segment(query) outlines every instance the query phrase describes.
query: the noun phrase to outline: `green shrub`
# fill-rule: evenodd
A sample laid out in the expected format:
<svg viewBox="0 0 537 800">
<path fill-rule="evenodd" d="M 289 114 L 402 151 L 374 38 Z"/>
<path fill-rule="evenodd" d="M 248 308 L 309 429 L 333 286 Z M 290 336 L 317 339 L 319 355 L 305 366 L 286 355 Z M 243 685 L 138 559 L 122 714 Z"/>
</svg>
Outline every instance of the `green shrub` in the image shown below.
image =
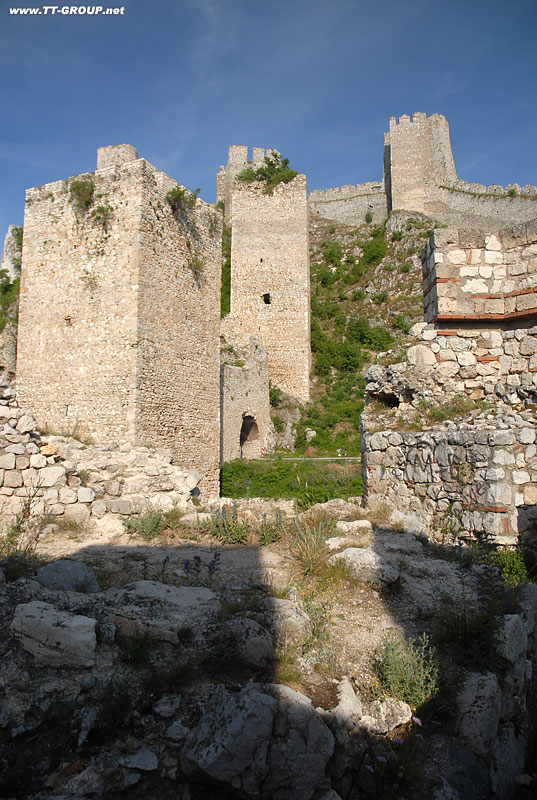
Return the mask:
<svg viewBox="0 0 537 800">
<path fill-rule="evenodd" d="M 403 236 L 403 232 L 399 230 L 397 230 L 392 233 L 392 241 L 398 241 L 402 240 Z"/>
<path fill-rule="evenodd" d="M 178 186 L 168 192 L 165 198 L 169 205 L 173 214 L 176 215 L 185 213 L 189 209 L 195 206 L 200 190 L 198 187 L 193 193 L 180 186 Z"/>
<path fill-rule="evenodd" d="M 94 222 L 101 225 L 105 232 L 111 219 L 113 211 L 112 207 L 108 205 L 99 205 L 92 211 L 91 216 Z"/>
<path fill-rule="evenodd" d="M 83 213 L 89 208 L 93 200 L 95 186 L 93 181 L 91 180 L 78 179 L 71 182 L 69 186 L 70 201 L 75 209 L 77 211 Z"/>
<path fill-rule="evenodd" d="M 348 321 L 346 332 L 347 336 L 350 341 L 358 342 L 376 351 L 386 350 L 393 344 L 394 340 L 392 335 L 386 330 L 380 326 L 370 326 L 369 321 L 365 318 L 352 318 Z"/>
<path fill-rule="evenodd" d="M 518 547 L 500 547 L 488 556 L 487 561 L 497 568 L 505 586 L 509 588 L 514 588 L 528 582 L 528 575 L 522 552 Z"/>
<path fill-rule="evenodd" d="M 433 698 L 438 691 L 438 666 L 437 655 L 430 645 L 429 640 L 426 634 L 422 634 L 418 641 L 405 642 L 401 635 L 392 629 L 386 632 L 377 651 L 377 658 L 376 669 L 383 689 L 387 695 L 408 703 L 411 707 L 416 708 Z"/>
<path fill-rule="evenodd" d="M 149 542 L 159 536 L 166 526 L 165 520 L 162 514 L 155 510 L 149 510 L 143 513 L 131 515 L 125 518 L 123 522 L 126 531 L 130 536 L 135 534 Z"/>
<path fill-rule="evenodd" d="M 272 416 L 272 420 L 275 430 L 279 433 L 281 433 L 284 429 L 284 424 L 282 418 L 277 415 Z"/>
<path fill-rule="evenodd" d="M 335 266 L 338 267 L 341 265 L 341 261 L 343 254 L 341 246 L 336 242 L 328 240 L 324 242 L 323 247 L 323 256 L 326 262 Z"/>
<path fill-rule="evenodd" d="M 404 314 L 397 314 L 393 319 L 393 326 L 398 329 L 402 331 L 404 334 L 408 334 L 410 327 L 410 322 Z"/>
<path fill-rule="evenodd" d="M 270 194 L 277 185 L 282 182 L 286 183 L 291 181 L 299 173 L 295 170 L 292 170 L 289 166 L 289 159 L 283 158 L 276 152 L 271 156 L 265 156 L 263 165 L 255 170 L 250 166 L 245 169 L 236 176 L 238 180 L 247 183 L 251 183 L 256 181 L 260 181 L 266 183 L 264 192 Z"/>
<path fill-rule="evenodd" d="M 368 225 L 369 224 L 372 222 L 373 218 L 373 216 L 371 212 L 369 211 L 367 211 L 365 215 L 365 221 Z"/>
<path fill-rule="evenodd" d="M 290 533 L 289 549 L 293 557 L 300 567 L 301 574 L 305 577 L 310 577 L 320 573 L 324 568 L 330 553 L 326 544 L 327 532 L 326 527 L 322 522 L 312 528 L 299 525 L 297 521 L 294 531 Z"/>
<path fill-rule="evenodd" d="M 280 405 L 282 393 L 282 390 L 277 387 L 274 387 L 269 381 L 269 402 L 272 407 L 277 407 Z"/>
<path fill-rule="evenodd" d="M 222 262 L 221 285 L 221 318 L 230 313 L 231 293 L 231 238 L 232 234 L 230 226 L 224 223 L 222 235 Z"/>
<path fill-rule="evenodd" d="M 389 296 L 388 292 L 386 291 L 381 291 L 381 292 L 373 294 L 372 297 L 372 301 L 377 305 L 384 303 L 388 300 Z"/>
<path fill-rule="evenodd" d="M 378 264 L 385 257 L 387 249 L 383 234 L 375 236 L 364 244 L 363 249 L 363 258 L 366 264 L 371 265 Z"/>
<path fill-rule="evenodd" d="M 518 196 L 518 192 L 516 188 L 512 187 L 508 189 L 507 194 L 509 197 L 513 198 Z"/>
</svg>

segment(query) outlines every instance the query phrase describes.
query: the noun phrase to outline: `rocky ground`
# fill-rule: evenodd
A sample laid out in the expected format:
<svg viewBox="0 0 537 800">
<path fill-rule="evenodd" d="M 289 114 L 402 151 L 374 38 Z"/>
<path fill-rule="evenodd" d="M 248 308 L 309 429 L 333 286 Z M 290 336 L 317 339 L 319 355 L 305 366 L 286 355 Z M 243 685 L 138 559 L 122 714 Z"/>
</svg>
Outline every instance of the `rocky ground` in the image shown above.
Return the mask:
<svg viewBox="0 0 537 800">
<path fill-rule="evenodd" d="M 477 601 L 479 565 L 446 558 L 447 550 L 429 546 L 415 536 L 412 517 L 372 515 L 369 521 L 357 505 L 336 499 L 296 517 L 290 505 L 250 500 L 167 516 L 167 527 L 146 525 L 147 516 L 131 517 L 130 535 L 118 513 L 109 525 L 41 525 L 34 551 L 1 561 L 0 659 L 0 797 L 7 798 L 258 798 L 265 800 L 348 800 L 373 797 L 459 799 L 522 796 L 532 776 L 525 773 L 524 750 L 530 731 L 523 719 L 531 699 L 531 668 L 535 661 L 536 588 L 530 585 L 522 593 L 517 613 L 503 614 L 494 645 L 503 669 L 478 671 L 446 638 L 444 628 Z M 389 696 L 378 663 L 393 632 L 415 642 L 424 632 L 435 645 L 440 672 L 424 682 L 423 671 L 410 682 L 425 684 L 424 697 Z"/>
</svg>

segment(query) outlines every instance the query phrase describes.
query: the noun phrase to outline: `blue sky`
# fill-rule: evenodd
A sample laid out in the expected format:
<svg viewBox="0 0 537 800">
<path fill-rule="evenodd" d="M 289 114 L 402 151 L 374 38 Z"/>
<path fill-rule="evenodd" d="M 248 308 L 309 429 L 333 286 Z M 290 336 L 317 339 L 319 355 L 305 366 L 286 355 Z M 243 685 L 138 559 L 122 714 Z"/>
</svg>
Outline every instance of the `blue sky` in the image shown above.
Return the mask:
<svg viewBox="0 0 537 800">
<path fill-rule="evenodd" d="M 137 147 L 139 154 L 191 189 L 201 187 L 201 197 L 213 202 L 216 170 L 226 161 L 228 144 L 275 147 L 290 158 L 292 166 L 307 174 L 310 189 L 381 179 L 382 136 L 391 116 L 420 111 L 445 114 L 448 119 L 458 176 L 487 184 L 537 184 L 535 145 L 537 138 L 536 57 L 537 3 L 533 0 L 447 0 L 274 0 L 270 4 L 252 0 L 98 0 L 104 8 L 125 5 L 123 16 L 10 15 L 18 0 L 0 0 L 0 91 L 2 96 L 0 135 L 0 238 L 10 223 L 22 224 L 25 188 L 94 169 L 97 146 L 126 142 Z M 43 8 L 36 0 L 20 0 L 28 5 Z"/>
</svg>

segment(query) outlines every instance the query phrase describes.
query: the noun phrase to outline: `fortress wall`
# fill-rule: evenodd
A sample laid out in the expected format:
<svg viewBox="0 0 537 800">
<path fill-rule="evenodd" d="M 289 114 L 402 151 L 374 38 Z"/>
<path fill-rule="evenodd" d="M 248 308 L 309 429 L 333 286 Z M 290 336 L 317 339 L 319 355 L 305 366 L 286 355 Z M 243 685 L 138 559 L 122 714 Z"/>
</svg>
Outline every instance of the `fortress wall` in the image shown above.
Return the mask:
<svg viewBox="0 0 537 800">
<path fill-rule="evenodd" d="M 219 326 L 222 217 L 220 213 L 198 198 L 194 206 L 174 215 L 165 198 L 168 191 L 178 185 L 172 179 L 145 163 L 139 243 L 141 255 L 139 288 L 138 337 L 136 376 L 136 438 L 138 442 L 155 446 L 165 445 L 173 450 L 174 462 L 196 468 L 204 477 L 200 487 L 205 496 L 217 496 L 219 489 L 219 463 L 220 429 L 219 406 Z"/>
<path fill-rule="evenodd" d="M 537 313 L 537 221 L 514 228 L 488 233 L 450 229 L 435 229 L 422 255 L 422 264 L 425 320 L 439 322 L 482 321 L 508 323 Z"/>
<path fill-rule="evenodd" d="M 362 438 L 365 494 L 368 501 L 381 500 L 402 511 L 417 513 L 425 526 L 434 523 L 436 528 L 477 534 L 492 534 L 497 544 L 514 544 L 518 542 L 519 534 L 531 526 L 534 516 L 531 509 L 537 504 L 537 458 L 535 422 L 510 412 L 495 416 L 487 415 L 467 421 L 447 422 L 433 428 L 416 433 L 386 430 L 369 434 L 364 429 Z"/>
<path fill-rule="evenodd" d="M 222 431 L 222 440 L 221 457 L 223 463 L 241 457 L 248 458 L 260 458 L 263 449 L 266 455 L 274 450 L 274 438 L 270 413 L 268 368 L 266 351 L 260 343 L 252 339 L 246 348 L 227 346 L 222 347 L 221 385 Z M 253 417 L 256 427 L 241 448 L 241 431 L 245 417 Z"/>
<path fill-rule="evenodd" d="M 141 211 L 144 163 L 136 160 L 120 172 L 112 168 L 27 190 L 24 224 L 24 248 L 22 264 L 17 353 L 17 388 L 21 402 L 35 413 L 39 424 L 59 431 L 70 429 L 81 423 L 98 439 L 124 440 L 134 435 L 134 399 L 137 335 L 137 304 L 141 252 L 138 241 Z M 70 199 L 69 187 L 74 179 L 93 180 L 98 198 L 86 212 L 76 212 Z M 91 215 L 98 204 L 111 208 L 111 217 L 106 227 Z"/>
<path fill-rule="evenodd" d="M 309 400 L 310 342 L 309 258 L 307 191 L 305 175 L 297 175 L 290 183 L 277 185 L 272 194 L 266 194 L 262 183 L 246 184 L 235 182 L 232 194 L 231 311 L 225 327 L 227 340 L 245 346 L 252 336 L 260 340 L 267 350 L 270 379 L 275 386 L 304 401 Z"/>
<path fill-rule="evenodd" d="M 424 212 L 440 221 L 460 227 L 462 215 L 464 215 L 464 225 L 491 229 L 528 222 L 537 219 L 537 192 L 521 194 L 511 198 L 507 193 L 509 188 L 516 189 L 516 184 L 509 187 L 485 187 L 478 184 L 466 184 L 469 188 L 459 189 L 462 182 L 458 181 L 453 189 L 442 185 L 434 187 L 424 205 Z M 536 187 L 524 187 L 524 189 L 532 190 Z"/>
<path fill-rule="evenodd" d="M 358 225 L 364 222 L 367 212 L 371 213 L 373 222 L 378 224 L 383 222 L 387 216 L 387 199 L 381 183 L 370 182 L 362 184 L 330 188 L 326 190 L 314 190 L 308 194 L 308 204 L 310 212 L 316 217 L 327 219 L 350 225 Z"/>
</svg>

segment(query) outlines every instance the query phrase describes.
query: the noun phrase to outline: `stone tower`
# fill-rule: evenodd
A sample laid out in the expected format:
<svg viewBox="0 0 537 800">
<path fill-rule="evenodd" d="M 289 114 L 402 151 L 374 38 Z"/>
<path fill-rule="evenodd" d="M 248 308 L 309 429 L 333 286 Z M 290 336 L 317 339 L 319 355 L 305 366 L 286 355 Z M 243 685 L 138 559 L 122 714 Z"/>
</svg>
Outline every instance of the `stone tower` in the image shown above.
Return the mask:
<svg viewBox="0 0 537 800">
<path fill-rule="evenodd" d="M 385 134 L 384 153 L 384 181 L 389 200 L 389 211 L 402 209 L 434 215 L 437 196 L 436 187 L 446 185 L 450 186 L 457 180 L 457 176 L 451 149 L 448 123 L 444 115 L 436 114 L 429 116 L 421 112 L 415 112 L 413 116 L 401 115 L 398 122 L 395 117 L 390 117 L 390 131 Z"/>
<path fill-rule="evenodd" d="M 244 161 L 248 150 L 244 147 L 230 147 L 228 168 L 221 168 L 217 182 L 218 197 L 225 199 L 232 231 L 231 262 L 231 312 L 222 322 L 222 334 L 226 341 L 247 345 L 251 337 L 258 339 L 267 350 L 269 375 L 272 384 L 305 402 L 309 400 L 310 346 L 310 304 L 308 214 L 306 177 L 298 174 L 290 183 L 281 183 L 268 195 L 262 182 L 246 184 L 235 179 L 240 161 L 241 169 L 261 163 L 266 153 L 260 148 L 254 148 L 254 162 Z"/>
<path fill-rule="evenodd" d="M 22 403 L 33 409 L 40 424 L 61 432 L 81 425 L 98 441 L 128 442 L 170 448 L 176 461 L 196 468 L 203 476 L 202 488 L 206 496 L 218 494 L 219 438 L 219 317 L 221 217 L 212 207 L 188 194 L 173 209 L 166 197 L 178 184 L 141 158 L 129 144 L 98 149 L 97 171 L 28 190 L 25 210 L 18 341 L 17 388 Z"/>
</svg>

